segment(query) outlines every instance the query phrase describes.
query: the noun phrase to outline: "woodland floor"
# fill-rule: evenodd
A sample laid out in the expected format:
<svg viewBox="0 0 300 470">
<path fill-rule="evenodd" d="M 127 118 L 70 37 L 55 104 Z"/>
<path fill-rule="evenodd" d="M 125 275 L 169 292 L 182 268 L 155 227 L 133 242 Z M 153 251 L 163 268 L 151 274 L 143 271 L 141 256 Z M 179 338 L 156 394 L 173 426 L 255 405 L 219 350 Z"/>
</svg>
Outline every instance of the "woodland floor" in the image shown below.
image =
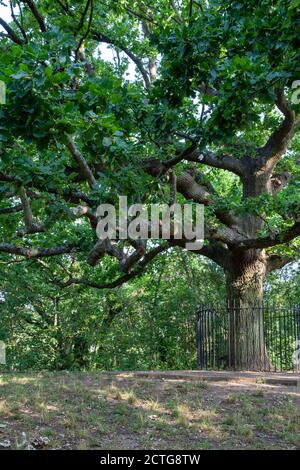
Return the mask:
<svg viewBox="0 0 300 470">
<path fill-rule="evenodd" d="M 266 385 L 259 379 L 255 382 L 223 381 L 211 382 L 138 377 L 128 374 L 60 372 L 42 372 L 44 373 L 0 374 L 0 449 L 32 449 L 39 446 L 49 449 L 166 449 L 189 450 L 214 449 L 300 449 L 300 387 Z"/>
</svg>

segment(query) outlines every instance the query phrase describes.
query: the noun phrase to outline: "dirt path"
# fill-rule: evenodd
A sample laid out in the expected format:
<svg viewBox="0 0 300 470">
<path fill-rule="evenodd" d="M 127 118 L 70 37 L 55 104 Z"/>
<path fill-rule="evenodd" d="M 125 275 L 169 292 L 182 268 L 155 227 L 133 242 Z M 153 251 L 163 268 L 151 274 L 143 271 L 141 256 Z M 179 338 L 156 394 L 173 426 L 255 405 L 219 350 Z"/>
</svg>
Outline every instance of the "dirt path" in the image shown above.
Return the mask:
<svg viewBox="0 0 300 470">
<path fill-rule="evenodd" d="M 289 372 L 284 373 L 274 372 L 254 372 L 250 371 L 245 372 L 225 371 L 192 371 L 188 370 L 186 371 L 138 371 L 130 373 L 135 377 L 170 379 L 202 380 L 212 382 L 222 381 L 223 382 L 234 382 L 257 383 L 263 383 L 271 385 L 280 385 L 296 387 L 300 387 L 300 374 Z"/>
</svg>

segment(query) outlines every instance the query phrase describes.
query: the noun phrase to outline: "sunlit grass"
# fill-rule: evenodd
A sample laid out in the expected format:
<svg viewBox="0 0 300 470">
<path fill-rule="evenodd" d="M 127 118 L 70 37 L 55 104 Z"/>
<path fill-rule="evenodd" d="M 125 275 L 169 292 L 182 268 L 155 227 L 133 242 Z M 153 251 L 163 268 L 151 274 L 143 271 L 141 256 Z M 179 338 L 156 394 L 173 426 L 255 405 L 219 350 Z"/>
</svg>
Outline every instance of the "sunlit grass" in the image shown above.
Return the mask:
<svg viewBox="0 0 300 470">
<path fill-rule="evenodd" d="M 0 440 L 6 438 L 11 440 L 13 449 L 17 447 L 18 438 L 24 433 L 28 436 L 28 441 L 40 434 L 50 437 L 50 448 L 97 449 L 145 448 L 156 449 L 254 448 L 261 449 L 265 448 L 294 449 L 300 446 L 300 417 L 299 410 L 290 395 L 276 395 L 275 391 L 267 393 L 264 385 L 253 385 L 251 391 L 234 389 L 226 384 L 219 386 L 200 382 L 161 382 L 106 374 L 86 373 L 48 373 L 42 374 L 6 374 L 0 377 L 0 423 L 6 423 L 0 430 Z"/>
</svg>

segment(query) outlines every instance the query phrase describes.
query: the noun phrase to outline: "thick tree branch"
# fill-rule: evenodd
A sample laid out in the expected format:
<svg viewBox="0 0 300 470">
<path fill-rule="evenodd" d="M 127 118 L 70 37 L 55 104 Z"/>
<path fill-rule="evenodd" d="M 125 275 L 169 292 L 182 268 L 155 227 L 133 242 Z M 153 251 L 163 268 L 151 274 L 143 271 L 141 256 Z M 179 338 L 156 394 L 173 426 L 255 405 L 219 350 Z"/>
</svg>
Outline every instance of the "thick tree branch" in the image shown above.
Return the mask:
<svg viewBox="0 0 300 470">
<path fill-rule="evenodd" d="M 280 157 L 284 154 L 294 134 L 295 126 L 298 122 L 294 111 L 290 108 L 283 89 L 277 90 L 277 97 L 276 104 L 278 108 L 284 116 L 284 120 L 280 125 L 273 133 L 268 140 L 264 147 L 258 149 L 258 154 L 261 159 L 261 164 L 271 169 L 275 166 Z"/>
<path fill-rule="evenodd" d="M 22 204 L 18 204 L 18 205 L 11 207 L 4 208 L 0 208 L 0 215 L 9 214 L 13 213 L 20 212 L 23 210 L 23 206 Z"/>
<path fill-rule="evenodd" d="M 14 14 L 14 9 L 12 0 L 9 0 L 10 6 L 11 15 L 15 23 L 21 32 L 22 35 L 25 41 L 27 40 L 26 32 L 25 31 L 22 25 L 18 20 L 16 17 L 15 12 Z M 22 21 L 22 16 L 21 18 L 21 23 Z M 19 6 L 20 8 L 20 5 Z M 21 10 L 20 11 L 21 13 Z"/>
<path fill-rule="evenodd" d="M 92 249 L 88 256 L 87 260 L 88 264 L 92 266 L 96 266 L 99 262 L 105 255 L 109 255 L 118 259 L 120 264 L 124 263 L 125 254 L 123 253 L 122 249 L 118 247 L 114 244 L 108 238 L 103 240 L 98 240 Z"/>
<path fill-rule="evenodd" d="M 21 179 L 18 178 L 18 177 L 11 175 L 7 175 L 0 171 L 0 181 L 15 183 L 22 184 Z"/>
<path fill-rule="evenodd" d="M 1 17 L 0 19 L 0 24 L 6 31 L 9 38 L 14 42 L 19 45 L 22 45 L 24 42 L 13 30 Z"/>
<path fill-rule="evenodd" d="M 212 167 L 227 170 L 232 172 L 242 177 L 246 170 L 245 165 L 244 167 L 243 161 L 228 155 L 219 156 L 212 152 L 208 151 L 202 151 L 197 150 L 192 153 L 188 155 L 186 159 L 197 163 L 205 164 Z"/>
<path fill-rule="evenodd" d="M 267 262 L 267 272 L 271 272 L 274 270 L 283 268 L 286 265 L 292 262 L 296 261 L 296 257 L 295 257 L 274 254 L 268 257 Z"/>
<path fill-rule="evenodd" d="M 170 0 L 169 2 L 172 9 L 175 13 L 175 15 L 174 19 L 178 24 L 182 24 L 183 22 L 183 20 L 179 12 L 179 11 L 176 6 L 174 0 Z"/>
<path fill-rule="evenodd" d="M 274 195 L 276 194 L 286 187 L 289 183 L 291 179 L 291 173 L 287 172 L 282 172 L 280 173 L 274 173 L 270 178 L 269 182 L 270 186 L 269 191 Z"/>
<path fill-rule="evenodd" d="M 210 151 L 201 151 L 197 149 L 198 141 L 194 138 L 186 134 L 181 132 L 177 132 L 176 135 L 190 141 L 191 145 L 184 149 L 178 149 L 178 154 L 174 157 L 168 160 L 165 164 L 168 168 L 174 166 L 184 160 L 191 161 L 198 163 L 205 164 L 212 167 L 227 170 L 233 172 L 239 176 L 243 176 L 246 170 L 245 166 L 243 161 L 228 155 L 224 155 L 220 156 Z"/>
<path fill-rule="evenodd" d="M 94 8 L 93 0 L 88 0 L 86 6 L 85 10 L 84 10 L 78 30 L 79 31 L 82 29 L 86 15 L 87 15 L 89 7 L 90 7 L 90 13 L 87 28 L 85 32 L 82 37 L 81 37 L 79 42 L 75 53 L 75 57 L 76 61 L 80 58 L 84 61 L 86 61 L 84 49 L 84 42 L 90 32 L 93 18 L 93 14 Z M 92 73 L 93 69 L 92 70 L 91 64 L 88 69 L 89 73 Z"/>
<path fill-rule="evenodd" d="M 85 203 L 90 206 L 93 206 L 94 203 L 86 194 L 79 190 L 66 190 L 61 192 L 59 189 L 49 189 L 45 191 L 56 195 L 61 195 L 66 201 L 74 203 L 80 203 L 80 201 L 86 202 Z"/>
<path fill-rule="evenodd" d="M 66 4 L 62 3 L 64 2 L 60 0 L 56 0 L 56 1 L 60 6 L 65 13 L 69 14 L 71 13 L 69 9 L 69 7 L 66 1 Z"/>
<path fill-rule="evenodd" d="M 93 35 L 95 40 L 105 43 L 113 45 L 121 50 L 134 62 L 141 74 L 144 80 L 145 85 L 148 90 L 151 88 L 151 82 L 147 72 L 144 67 L 142 60 L 140 59 L 134 54 L 125 46 L 119 43 L 119 41 L 115 40 L 112 39 L 101 33 L 97 32 L 96 31 Z"/>
<path fill-rule="evenodd" d="M 132 244 L 135 248 L 134 252 L 130 255 L 125 257 L 121 263 L 121 267 L 122 271 L 127 273 L 131 271 L 131 270 L 141 258 L 145 255 L 146 251 L 147 244 L 147 240 L 134 240 L 136 241 L 132 241 Z"/>
<path fill-rule="evenodd" d="M 208 243 L 208 245 L 204 245 L 200 250 L 195 250 L 191 253 L 198 255 L 206 257 L 213 261 L 221 267 L 226 268 L 227 264 L 227 260 L 228 250 L 223 244 L 213 240 Z M 174 247 L 175 246 L 179 247 L 184 248 L 187 240 L 176 240 L 174 239 L 169 241 L 170 246 Z"/>
<path fill-rule="evenodd" d="M 23 0 L 23 4 L 24 3 L 28 6 L 39 25 L 40 29 L 42 32 L 46 32 L 46 26 L 45 21 L 43 17 L 37 8 L 33 0 Z"/>
<path fill-rule="evenodd" d="M 282 232 L 277 234 L 273 234 L 265 237 L 250 239 L 242 239 L 236 243 L 240 249 L 245 250 L 252 248 L 266 248 L 278 245 L 287 243 L 291 241 L 300 236 L 300 223 L 298 220 L 293 226 L 286 230 Z"/>
<path fill-rule="evenodd" d="M 72 212 L 76 218 L 78 218 L 85 217 L 89 219 L 90 223 L 92 228 L 95 229 L 97 225 L 97 218 L 96 216 L 88 206 L 84 206 L 82 205 L 72 209 Z"/>
<path fill-rule="evenodd" d="M 63 283 L 56 281 L 57 284 L 64 288 L 73 285 L 85 285 L 85 286 L 101 290 L 106 289 L 110 289 L 118 287 L 122 285 L 132 279 L 144 273 L 146 269 L 148 264 L 159 254 L 167 250 L 169 246 L 166 244 L 162 244 L 153 249 L 147 253 L 145 255 L 140 262 L 136 265 L 135 269 L 121 276 L 115 280 L 109 283 L 100 284 L 83 278 L 71 278 L 67 281 Z"/>
<path fill-rule="evenodd" d="M 80 203 L 81 201 L 85 202 L 88 206 L 93 206 L 93 202 L 86 194 L 79 190 L 63 190 L 56 188 L 48 188 L 44 185 L 39 182 L 35 181 L 31 183 L 31 185 L 41 191 L 63 197 L 67 202 L 71 202 L 75 204 Z M 11 175 L 7 175 L 0 171 L 0 180 L 5 182 L 14 183 L 21 186 L 22 182 L 21 179 L 16 176 Z"/>
<path fill-rule="evenodd" d="M 18 236 L 22 237 L 27 234 L 32 234 L 37 233 L 44 232 L 46 228 L 44 223 L 36 223 L 33 216 L 31 208 L 30 201 L 27 195 L 26 189 L 22 186 L 21 185 L 20 192 L 20 197 L 23 209 L 24 214 L 25 228 L 17 232 Z"/>
<path fill-rule="evenodd" d="M 100 260 L 105 254 L 108 247 L 107 248 L 106 242 L 110 242 L 109 241 L 108 239 L 104 240 L 98 240 L 88 255 L 87 259 L 87 263 L 91 266 L 93 267 L 97 265 L 98 264 Z"/>
<path fill-rule="evenodd" d="M 139 12 L 137 12 L 128 7 L 124 6 L 125 11 L 126 11 L 131 14 L 137 18 L 138 18 L 141 20 L 149 22 L 154 23 L 153 17 L 148 14 L 148 12 L 144 14 L 145 13 Z"/>
<path fill-rule="evenodd" d="M 34 220 L 33 215 L 31 210 L 30 201 L 27 195 L 25 188 L 22 186 L 20 189 L 20 198 L 22 203 L 24 214 L 25 225 L 28 230 L 32 228 L 34 224 Z"/>
<path fill-rule="evenodd" d="M 182 149 L 184 150 L 179 149 L 178 151 L 178 155 L 170 159 L 165 162 L 165 167 L 170 168 L 174 166 L 184 160 L 189 158 L 188 157 L 196 150 L 198 143 L 196 139 L 185 134 L 186 133 L 177 132 L 176 135 L 177 135 L 191 141 L 191 143 L 189 147 Z"/>
<path fill-rule="evenodd" d="M 85 7 L 81 16 L 79 24 L 76 30 L 76 33 L 79 33 L 81 30 L 83 26 L 89 9 L 92 2 L 92 0 L 87 0 Z"/>
<path fill-rule="evenodd" d="M 212 228 L 208 226 L 205 229 L 205 239 L 208 240 L 215 240 L 224 243 L 228 245 L 236 245 L 239 241 L 243 241 L 245 239 L 243 234 L 240 233 L 236 227 L 235 228 L 225 227 Z"/>
<path fill-rule="evenodd" d="M 87 260 L 88 264 L 92 266 L 96 266 L 103 257 L 107 255 L 114 257 L 119 260 L 121 271 L 128 273 L 141 258 L 145 255 L 147 242 L 143 240 L 135 240 L 131 241 L 132 246 L 135 248 L 134 252 L 128 256 L 125 254 L 124 250 L 115 243 L 108 239 L 98 240 L 89 254 Z"/>
<path fill-rule="evenodd" d="M 90 186 L 91 187 L 92 187 L 96 184 L 96 180 L 88 164 L 83 156 L 74 143 L 74 142 L 71 136 L 67 135 L 66 134 L 67 146 L 82 172 L 83 174 L 86 178 Z"/>
<path fill-rule="evenodd" d="M 212 195 L 207 186 L 198 183 L 190 172 L 186 171 L 178 175 L 177 174 L 176 183 L 177 191 L 182 194 L 186 198 L 201 204 L 214 206 L 214 202 Z M 166 165 L 158 160 L 152 159 L 144 162 L 143 165 L 144 170 L 153 177 L 160 177 L 168 171 L 169 164 Z M 237 224 L 237 221 L 235 217 L 227 211 L 215 208 L 215 214 L 221 222 L 228 226 L 233 226 Z"/>
</svg>

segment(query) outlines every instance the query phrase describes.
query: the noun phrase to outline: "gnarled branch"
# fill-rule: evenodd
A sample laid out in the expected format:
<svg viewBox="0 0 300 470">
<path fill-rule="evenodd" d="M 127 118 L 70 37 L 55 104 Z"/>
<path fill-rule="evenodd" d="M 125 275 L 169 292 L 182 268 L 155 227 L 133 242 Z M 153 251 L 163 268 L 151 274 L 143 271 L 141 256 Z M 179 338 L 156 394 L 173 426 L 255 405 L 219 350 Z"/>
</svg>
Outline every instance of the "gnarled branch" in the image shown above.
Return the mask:
<svg viewBox="0 0 300 470">
<path fill-rule="evenodd" d="M 280 157 L 284 154 L 294 134 L 295 126 L 298 122 L 294 111 L 290 108 L 283 89 L 279 89 L 276 93 L 277 95 L 276 104 L 278 108 L 284 116 L 284 120 L 280 125 L 273 133 L 263 147 L 258 149 L 258 154 L 261 159 L 261 165 L 266 166 L 271 169 L 275 166 Z"/>
<path fill-rule="evenodd" d="M 220 156 L 210 151 L 202 151 L 197 150 L 186 157 L 187 161 L 192 161 L 198 163 L 205 164 L 212 167 L 227 170 L 232 172 L 242 177 L 246 170 L 242 160 L 233 157 L 228 155 L 224 155 Z"/>
<path fill-rule="evenodd" d="M 287 243 L 291 241 L 300 236 L 300 223 L 298 220 L 293 226 L 282 232 L 263 237 L 256 238 L 252 239 L 242 239 L 236 243 L 241 250 L 246 250 L 250 248 L 266 248 L 278 245 Z"/>
<path fill-rule="evenodd" d="M 24 214 L 25 228 L 17 232 L 18 236 L 22 237 L 27 234 L 32 234 L 37 233 L 44 232 L 46 228 L 44 223 L 35 223 L 31 208 L 30 201 L 27 195 L 26 189 L 22 186 L 21 185 L 20 192 L 20 197 L 23 209 Z"/>
<path fill-rule="evenodd" d="M 214 205 L 211 192 L 210 192 L 205 184 L 199 184 L 190 172 L 186 171 L 178 175 L 177 174 L 176 183 L 177 191 L 181 193 L 185 197 L 201 204 L 208 205 Z M 165 174 L 168 170 L 169 164 L 166 165 L 158 160 L 152 159 L 144 162 L 143 167 L 147 173 L 154 177 L 159 177 Z M 215 208 L 214 212 L 218 219 L 227 226 L 233 226 L 237 224 L 237 221 L 234 216 L 227 211 Z"/>
</svg>

